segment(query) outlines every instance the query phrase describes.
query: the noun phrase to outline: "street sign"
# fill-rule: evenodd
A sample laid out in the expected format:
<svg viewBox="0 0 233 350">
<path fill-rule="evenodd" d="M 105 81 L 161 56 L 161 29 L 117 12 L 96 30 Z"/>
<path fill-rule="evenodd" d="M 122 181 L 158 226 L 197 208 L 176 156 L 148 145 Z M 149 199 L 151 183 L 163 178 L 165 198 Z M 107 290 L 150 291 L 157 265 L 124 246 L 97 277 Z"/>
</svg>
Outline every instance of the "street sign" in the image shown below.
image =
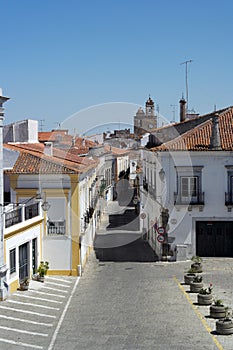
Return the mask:
<svg viewBox="0 0 233 350">
<path fill-rule="evenodd" d="M 160 243 L 164 243 L 165 239 L 166 238 L 162 235 L 158 235 L 157 237 L 157 241 Z"/>
<path fill-rule="evenodd" d="M 142 218 L 140 219 L 145 219 L 146 218 L 146 214 L 145 213 L 141 213 L 140 217 Z"/>
<path fill-rule="evenodd" d="M 164 235 L 165 233 L 165 228 L 161 226 L 157 228 L 157 233 L 160 235 Z"/>
</svg>

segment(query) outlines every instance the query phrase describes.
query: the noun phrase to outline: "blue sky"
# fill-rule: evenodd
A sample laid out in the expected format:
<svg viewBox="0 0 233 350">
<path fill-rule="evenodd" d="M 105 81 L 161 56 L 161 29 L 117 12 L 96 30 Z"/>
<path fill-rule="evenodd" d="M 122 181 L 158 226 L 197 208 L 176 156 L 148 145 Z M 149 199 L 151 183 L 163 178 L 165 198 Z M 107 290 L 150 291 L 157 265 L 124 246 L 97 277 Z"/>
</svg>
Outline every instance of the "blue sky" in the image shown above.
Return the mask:
<svg viewBox="0 0 233 350">
<path fill-rule="evenodd" d="M 216 104 L 217 109 L 233 105 L 233 49 L 232 45 L 233 29 L 232 22 L 233 4 L 231 0 L 214 1 L 210 0 L 146 0 L 142 1 L 134 0 L 40 0 L 10 0 L 1 2 L 1 17 L 0 84 L 5 94 L 12 99 L 5 104 L 6 112 L 6 123 L 29 118 L 41 120 L 45 120 L 43 130 L 49 130 L 73 116 L 77 115 L 75 128 L 77 132 L 81 133 L 95 125 L 116 122 L 132 123 L 133 115 L 139 105 L 144 105 L 149 93 L 159 107 L 160 113 L 170 121 L 173 116 L 171 105 L 177 105 L 175 118 L 178 118 L 178 102 L 185 89 L 185 66 L 180 63 L 190 59 L 194 61 L 188 65 L 189 91 L 189 106 L 201 114 L 211 112 Z M 132 105 L 132 111 L 123 111 L 117 117 L 110 110 L 107 115 L 95 112 L 94 106 L 110 102 L 119 102 Z M 81 110 L 91 107 L 92 113 L 83 117 Z"/>
</svg>

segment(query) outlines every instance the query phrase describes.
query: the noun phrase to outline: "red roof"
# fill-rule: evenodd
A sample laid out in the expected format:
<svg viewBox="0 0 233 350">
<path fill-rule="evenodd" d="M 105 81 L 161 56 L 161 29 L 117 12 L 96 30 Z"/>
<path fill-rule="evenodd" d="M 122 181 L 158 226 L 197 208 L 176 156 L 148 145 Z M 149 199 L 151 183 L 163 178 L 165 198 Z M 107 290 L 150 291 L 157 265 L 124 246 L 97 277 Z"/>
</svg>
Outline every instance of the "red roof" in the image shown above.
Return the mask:
<svg viewBox="0 0 233 350">
<path fill-rule="evenodd" d="M 97 166 L 97 161 L 92 159 L 93 158 L 81 157 L 68 151 L 61 150 L 54 147 L 52 151 L 54 155 L 50 156 L 44 154 L 44 144 L 36 143 L 37 144 L 23 143 L 17 143 L 13 144 L 4 144 L 4 147 L 15 150 L 21 152 L 12 170 L 7 172 L 14 173 L 28 173 L 32 174 L 45 173 L 51 174 L 56 173 L 78 173 L 89 169 Z"/>
<path fill-rule="evenodd" d="M 210 142 L 212 133 L 213 120 L 212 119 L 217 112 L 213 112 L 215 113 L 210 114 L 208 120 L 188 131 L 170 141 L 166 142 L 159 146 L 151 149 L 153 151 L 180 151 L 184 150 L 201 151 L 205 151 L 212 150 L 210 146 Z M 219 113 L 219 124 L 220 146 L 220 150 L 233 150 L 233 107 L 228 108 Z"/>
</svg>

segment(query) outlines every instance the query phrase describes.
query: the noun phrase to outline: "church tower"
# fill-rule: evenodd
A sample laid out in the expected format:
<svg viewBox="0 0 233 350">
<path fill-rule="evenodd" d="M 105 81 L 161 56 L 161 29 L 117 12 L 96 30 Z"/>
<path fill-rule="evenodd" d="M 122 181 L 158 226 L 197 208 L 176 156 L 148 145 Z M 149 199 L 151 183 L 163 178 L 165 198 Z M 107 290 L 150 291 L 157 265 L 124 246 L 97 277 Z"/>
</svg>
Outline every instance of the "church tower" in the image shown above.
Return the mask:
<svg viewBox="0 0 233 350">
<path fill-rule="evenodd" d="M 158 128 L 157 127 L 157 116 L 155 116 L 154 103 L 150 96 L 149 97 L 145 104 L 145 113 L 142 108 L 142 107 L 139 108 L 134 119 L 134 132 L 135 136 L 141 136 L 149 132 L 150 133 L 152 129 Z"/>
<path fill-rule="evenodd" d="M 154 103 L 149 94 L 149 97 L 145 104 L 146 108 L 146 116 L 149 117 L 154 117 Z"/>
</svg>

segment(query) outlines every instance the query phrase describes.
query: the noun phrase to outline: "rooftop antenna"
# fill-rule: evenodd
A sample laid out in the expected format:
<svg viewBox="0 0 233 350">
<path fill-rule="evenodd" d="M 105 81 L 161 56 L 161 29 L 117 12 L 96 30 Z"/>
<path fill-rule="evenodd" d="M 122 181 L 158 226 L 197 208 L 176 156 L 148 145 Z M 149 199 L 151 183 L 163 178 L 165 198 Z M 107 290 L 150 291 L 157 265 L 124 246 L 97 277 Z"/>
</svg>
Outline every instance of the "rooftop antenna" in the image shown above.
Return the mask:
<svg viewBox="0 0 233 350">
<path fill-rule="evenodd" d="M 194 61 L 192 60 L 188 60 L 183 62 L 182 61 L 181 65 L 185 64 L 185 74 L 186 90 L 186 114 L 188 111 L 188 71 L 187 66 L 188 68 L 188 63 L 190 63 Z"/>
<path fill-rule="evenodd" d="M 44 124 L 45 120 L 43 119 L 41 120 L 39 120 L 39 129 L 41 133 L 43 131 L 43 127 L 46 125 Z"/>
</svg>

